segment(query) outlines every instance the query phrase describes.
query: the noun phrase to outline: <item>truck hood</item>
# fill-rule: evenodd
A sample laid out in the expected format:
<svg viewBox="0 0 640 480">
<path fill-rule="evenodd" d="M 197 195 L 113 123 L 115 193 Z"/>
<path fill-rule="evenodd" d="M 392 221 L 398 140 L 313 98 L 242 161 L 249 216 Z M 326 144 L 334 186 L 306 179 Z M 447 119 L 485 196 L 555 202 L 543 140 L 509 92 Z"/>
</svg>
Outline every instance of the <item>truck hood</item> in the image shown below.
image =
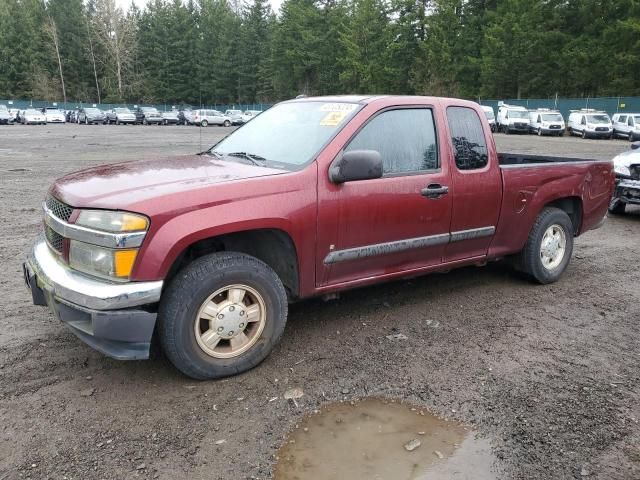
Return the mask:
<svg viewBox="0 0 640 480">
<path fill-rule="evenodd" d="M 216 184 L 246 179 L 288 173 L 284 170 L 269 168 L 220 159 L 206 155 L 190 155 L 176 157 L 107 165 L 90 168 L 62 177 L 55 182 L 51 190 L 54 195 L 62 201 L 76 208 L 100 208 L 122 210 L 134 210 L 138 204 L 177 193 L 204 188 Z"/>
</svg>

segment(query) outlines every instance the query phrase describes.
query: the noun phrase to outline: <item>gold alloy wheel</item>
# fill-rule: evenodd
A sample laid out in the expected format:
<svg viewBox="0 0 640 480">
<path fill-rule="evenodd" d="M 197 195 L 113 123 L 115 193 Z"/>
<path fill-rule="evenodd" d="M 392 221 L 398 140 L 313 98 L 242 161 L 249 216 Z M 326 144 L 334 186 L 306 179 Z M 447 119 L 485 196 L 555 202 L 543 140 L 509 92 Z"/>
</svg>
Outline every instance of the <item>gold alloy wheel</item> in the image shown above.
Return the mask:
<svg viewBox="0 0 640 480">
<path fill-rule="evenodd" d="M 264 328 L 266 321 L 266 307 L 262 297 L 254 288 L 240 284 L 236 284 L 223 287 L 207 298 L 200 307 L 194 322 L 194 331 L 196 340 L 200 348 L 208 355 L 215 358 L 230 358 L 238 356 L 250 349 L 258 340 Z"/>
<path fill-rule="evenodd" d="M 564 230 L 560 225 L 554 224 L 549 227 L 545 232 L 541 243 L 540 256 L 542 264 L 548 271 L 558 267 L 564 259 L 567 243 L 566 235 Z"/>
</svg>

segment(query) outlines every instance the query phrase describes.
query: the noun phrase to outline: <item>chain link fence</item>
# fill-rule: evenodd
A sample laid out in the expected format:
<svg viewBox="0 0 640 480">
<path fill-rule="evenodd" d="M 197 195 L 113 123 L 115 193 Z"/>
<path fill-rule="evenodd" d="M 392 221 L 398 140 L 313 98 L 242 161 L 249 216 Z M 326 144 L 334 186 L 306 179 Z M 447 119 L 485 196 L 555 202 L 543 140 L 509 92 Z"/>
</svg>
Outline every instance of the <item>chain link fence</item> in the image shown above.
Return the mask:
<svg viewBox="0 0 640 480">
<path fill-rule="evenodd" d="M 534 110 L 540 108 L 546 108 L 560 111 L 566 120 L 571 110 L 578 110 L 586 108 L 604 111 L 611 115 L 619 112 L 634 113 L 640 112 L 640 97 L 596 97 L 590 98 L 560 98 L 538 99 L 501 99 L 505 104 L 522 106 L 528 109 Z M 499 100 L 491 99 L 482 99 L 480 98 L 476 100 L 482 105 L 491 106 L 497 114 Z"/>
<path fill-rule="evenodd" d="M 0 99 L 0 104 L 6 105 L 8 109 L 15 108 L 19 109 L 34 108 L 39 109 L 47 107 L 56 107 L 63 110 L 73 110 L 82 107 L 95 107 L 104 110 L 109 110 L 113 108 L 119 108 L 126 107 L 130 108 L 141 107 L 155 107 L 161 112 L 181 109 L 185 107 L 190 107 L 193 109 L 211 109 L 223 112 L 230 109 L 246 111 L 247 110 L 258 110 L 263 111 L 271 107 L 271 104 L 249 104 L 245 103 L 227 104 L 191 105 L 182 103 L 170 104 L 150 104 L 102 103 L 80 102 L 54 102 L 35 100 Z"/>
</svg>

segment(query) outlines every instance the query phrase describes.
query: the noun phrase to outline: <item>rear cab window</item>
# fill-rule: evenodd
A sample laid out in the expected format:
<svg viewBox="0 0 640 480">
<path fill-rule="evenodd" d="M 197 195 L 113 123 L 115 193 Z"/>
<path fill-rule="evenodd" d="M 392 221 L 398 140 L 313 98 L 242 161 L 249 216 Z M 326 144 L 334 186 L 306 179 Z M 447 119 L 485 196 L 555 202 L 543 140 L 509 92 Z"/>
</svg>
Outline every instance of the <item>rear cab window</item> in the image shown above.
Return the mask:
<svg viewBox="0 0 640 480">
<path fill-rule="evenodd" d="M 455 164 L 458 169 L 464 171 L 482 169 L 486 167 L 488 163 L 488 153 L 484 131 L 479 117 L 474 109 L 466 107 L 453 106 L 447 108 L 447 115 L 450 134 L 454 151 Z"/>
</svg>

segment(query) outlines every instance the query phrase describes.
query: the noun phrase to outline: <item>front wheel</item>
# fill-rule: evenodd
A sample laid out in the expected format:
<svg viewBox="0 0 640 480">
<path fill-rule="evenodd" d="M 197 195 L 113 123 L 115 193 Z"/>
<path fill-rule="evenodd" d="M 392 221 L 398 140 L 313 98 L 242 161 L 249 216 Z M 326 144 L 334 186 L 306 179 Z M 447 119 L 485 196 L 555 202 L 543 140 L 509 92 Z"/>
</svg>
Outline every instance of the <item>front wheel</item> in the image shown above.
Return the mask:
<svg viewBox="0 0 640 480">
<path fill-rule="evenodd" d="M 547 207 L 539 214 L 530 233 L 525 247 L 521 253 L 520 265 L 523 270 L 541 284 L 553 283 L 559 279 L 568 265 L 572 254 L 573 246 L 573 226 L 571 220 L 565 211 L 557 208 Z"/>
<path fill-rule="evenodd" d="M 538 128 L 537 133 L 538 136 L 542 136 L 542 132 L 541 128 Z"/>
<path fill-rule="evenodd" d="M 161 301 L 158 316 L 158 333 L 163 350 L 174 366 L 186 375 L 196 379 L 213 379 L 237 374 L 253 368 L 265 359 L 277 343 L 285 327 L 288 307 L 285 289 L 277 274 L 265 263 L 246 254 L 230 252 L 219 252 L 201 257 L 180 271 L 169 286 Z"/>
<path fill-rule="evenodd" d="M 582 133 L 581 137 L 583 138 L 581 139 L 586 139 L 587 137 L 587 135 L 586 130 L 583 130 Z"/>
<path fill-rule="evenodd" d="M 620 215 L 625 213 L 626 207 L 626 203 L 622 201 L 618 198 L 617 197 L 613 197 L 610 201 L 609 208 L 608 206 L 608 211 L 612 214 Z"/>
<path fill-rule="evenodd" d="M 206 120 L 202 120 L 200 124 L 201 127 L 207 127 L 208 125 L 208 121 Z"/>
<path fill-rule="evenodd" d="M 635 136 L 633 132 L 634 131 L 630 131 L 629 133 L 629 137 L 628 138 L 630 142 L 634 142 L 635 140 Z"/>
<path fill-rule="evenodd" d="M 231 122 L 229 120 L 225 120 L 223 124 L 225 128 L 226 127 L 230 127 L 231 126 Z"/>
</svg>

